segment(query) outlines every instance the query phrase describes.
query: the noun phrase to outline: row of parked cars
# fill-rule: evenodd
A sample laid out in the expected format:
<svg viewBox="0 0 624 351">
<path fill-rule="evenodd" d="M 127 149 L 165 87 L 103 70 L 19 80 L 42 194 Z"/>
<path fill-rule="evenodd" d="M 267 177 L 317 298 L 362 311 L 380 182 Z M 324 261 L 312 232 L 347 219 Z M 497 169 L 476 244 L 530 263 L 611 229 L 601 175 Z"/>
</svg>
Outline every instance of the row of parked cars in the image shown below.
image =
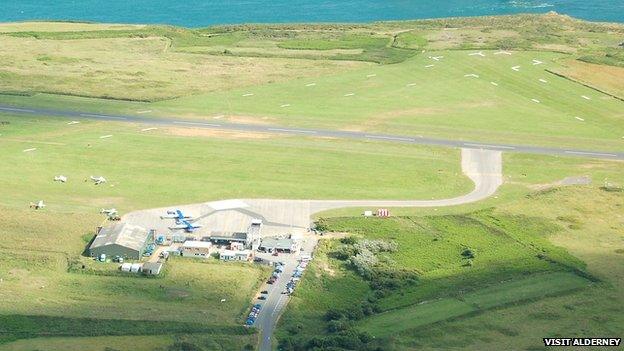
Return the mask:
<svg viewBox="0 0 624 351">
<path fill-rule="evenodd" d="M 289 295 L 293 293 L 296 286 L 308 265 L 308 260 L 304 260 L 300 261 L 293 274 L 291 278 L 287 284 L 286 289 L 283 293 L 288 294 L 290 294 Z"/>
<path fill-rule="evenodd" d="M 259 313 L 262 306 L 260 304 L 256 304 L 254 305 L 253 305 L 251 310 L 249 314 L 245 324 L 248 326 L 250 326 L 254 325 Z"/>
</svg>

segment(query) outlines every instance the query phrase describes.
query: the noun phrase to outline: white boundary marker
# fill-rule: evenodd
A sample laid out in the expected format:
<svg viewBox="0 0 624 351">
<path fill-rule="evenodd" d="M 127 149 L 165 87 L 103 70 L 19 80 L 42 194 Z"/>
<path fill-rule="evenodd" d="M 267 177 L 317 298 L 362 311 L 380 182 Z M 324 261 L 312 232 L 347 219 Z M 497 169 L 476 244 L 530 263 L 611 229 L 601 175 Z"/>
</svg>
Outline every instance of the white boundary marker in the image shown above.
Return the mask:
<svg viewBox="0 0 624 351">
<path fill-rule="evenodd" d="M 78 121 L 71 121 L 66 124 L 68 125 L 72 125 L 81 123 Z"/>
<path fill-rule="evenodd" d="M 537 99 L 530 99 L 534 102 L 537 103 L 541 103 L 541 101 Z"/>
<path fill-rule="evenodd" d="M 586 100 L 591 100 L 591 98 L 587 96 L 583 95 L 581 97 Z"/>
<path fill-rule="evenodd" d="M 431 68 L 435 66 L 436 65 L 431 64 L 424 67 L 427 68 Z"/>
<path fill-rule="evenodd" d="M 309 83 L 304 86 L 308 87 L 311 87 L 316 85 L 316 83 Z"/>
<path fill-rule="evenodd" d="M 544 79 L 539 79 L 540 82 L 544 83 L 548 83 L 548 81 Z"/>
<path fill-rule="evenodd" d="M 512 53 L 507 51 L 499 51 L 493 54 L 496 55 L 502 55 L 500 54 L 508 55 L 512 55 Z"/>
<path fill-rule="evenodd" d="M 216 119 L 220 119 L 226 116 L 224 115 L 218 115 L 211 118 Z"/>
<path fill-rule="evenodd" d="M 479 75 L 475 74 L 467 74 L 465 75 L 464 76 L 464 77 L 468 77 L 479 78 Z"/>
<path fill-rule="evenodd" d="M 101 136 L 98 138 L 103 139 L 110 138 L 114 136 L 112 135 L 103 135 L 105 136 Z"/>
<path fill-rule="evenodd" d="M 418 84 L 416 83 L 410 83 L 406 85 L 409 87 L 415 86 Z"/>
<path fill-rule="evenodd" d="M 517 72 L 521 71 L 520 70 L 520 67 L 522 66 L 515 66 L 511 67 L 511 69 Z"/>
<path fill-rule="evenodd" d="M 31 148 L 23 150 L 23 152 L 31 152 L 37 150 L 37 148 Z"/>
<path fill-rule="evenodd" d="M 246 93 L 241 96 L 246 97 L 247 97 L 255 95 L 252 93 Z"/>
<path fill-rule="evenodd" d="M 584 121 L 586 120 L 580 117 L 576 117 L 574 118 L 580 121 Z"/>
<path fill-rule="evenodd" d="M 496 86 L 500 85 L 498 83 L 491 81 L 493 82 L 489 82 L 493 85 Z"/>
<path fill-rule="evenodd" d="M 348 93 L 344 95 L 346 97 L 353 96 L 356 94 L 354 93 Z"/>
<path fill-rule="evenodd" d="M 290 107 L 292 105 L 288 104 L 284 104 L 280 105 L 280 108 Z"/>
<path fill-rule="evenodd" d="M 378 76 L 375 74 L 370 74 L 366 76 L 366 78 L 370 78 Z"/>
<path fill-rule="evenodd" d="M 152 110 L 143 110 L 141 111 L 137 111 L 138 114 L 143 114 L 152 112 Z"/>
<path fill-rule="evenodd" d="M 152 131 L 152 130 L 156 130 L 159 128 L 153 127 L 149 127 L 151 128 L 147 128 L 141 129 L 141 132 Z"/>
<path fill-rule="evenodd" d="M 484 51 L 478 51 L 480 52 L 470 53 L 469 56 L 479 56 L 483 57 L 487 56 L 482 52 Z"/>
<path fill-rule="evenodd" d="M 544 63 L 544 62 L 541 61 L 536 59 L 533 59 L 532 61 L 534 66 L 535 65 L 540 65 Z"/>
</svg>

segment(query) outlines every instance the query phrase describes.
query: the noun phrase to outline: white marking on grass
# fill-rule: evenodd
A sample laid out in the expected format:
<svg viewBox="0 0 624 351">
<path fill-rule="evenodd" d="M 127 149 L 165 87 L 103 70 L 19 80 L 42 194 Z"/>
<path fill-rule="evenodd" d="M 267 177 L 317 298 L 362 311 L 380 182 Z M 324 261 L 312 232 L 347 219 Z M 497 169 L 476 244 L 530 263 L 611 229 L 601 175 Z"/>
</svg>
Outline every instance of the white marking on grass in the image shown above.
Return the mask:
<svg viewBox="0 0 624 351">
<path fill-rule="evenodd" d="M 539 79 L 540 82 L 544 83 L 548 83 L 548 81 L 544 79 Z"/>
<path fill-rule="evenodd" d="M 34 110 L 24 109 L 16 108 L 0 107 L 0 110 L 8 111 L 19 112 L 23 112 L 32 113 L 36 112 Z"/>
<path fill-rule="evenodd" d="M 368 78 L 375 77 L 378 75 L 374 74 L 370 74 L 366 76 Z"/>
<path fill-rule="evenodd" d="M 463 144 L 466 146 L 484 148 L 492 148 L 507 149 L 512 150 L 516 149 L 515 147 L 507 146 L 493 145 L 483 144 L 465 143 Z"/>
<path fill-rule="evenodd" d="M 174 124 L 189 125 L 205 126 L 214 127 L 221 127 L 221 125 L 219 124 L 215 124 L 196 122 L 176 122 L 173 122 Z"/>
<path fill-rule="evenodd" d="M 530 99 L 534 102 L 537 103 L 541 103 L 540 100 L 536 99 Z"/>
<path fill-rule="evenodd" d="M 23 152 L 31 152 L 37 150 L 37 148 L 31 148 L 23 150 Z"/>
<path fill-rule="evenodd" d="M 156 130 L 159 128 L 153 127 L 149 127 L 151 128 L 147 128 L 141 129 L 141 132 L 152 131 L 152 130 Z"/>
<path fill-rule="evenodd" d="M 586 120 L 580 117 L 576 117 L 574 118 L 580 121 L 584 121 Z"/>
<path fill-rule="evenodd" d="M 467 74 L 463 76 L 466 77 L 470 77 L 479 78 L 479 75 L 475 74 Z"/>
<path fill-rule="evenodd" d="M 80 116 L 94 118 L 112 119 L 119 120 L 126 120 L 126 118 L 124 117 L 109 116 L 105 115 L 91 114 L 81 113 Z"/>
<path fill-rule="evenodd" d="M 152 110 L 140 110 L 142 111 L 137 111 L 138 114 L 143 114 L 152 112 Z"/>
<path fill-rule="evenodd" d="M 255 94 L 251 93 L 247 93 L 242 95 L 244 97 L 254 96 L 253 95 Z"/>
<path fill-rule="evenodd" d="M 512 53 L 507 51 L 499 51 L 495 53 L 493 54 L 495 55 L 512 55 Z"/>
<path fill-rule="evenodd" d="M 490 82 L 492 85 L 496 86 L 500 85 L 498 83 L 494 82 Z"/>
<path fill-rule="evenodd" d="M 522 66 L 515 66 L 510 68 L 515 71 L 520 71 L 520 67 Z"/>
<path fill-rule="evenodd" d="M 311 83 L 304 85 L 307 87 L 311 87 L 316 85 L 316 83 Z"/>
<path fill-rule="evenodd" d="M 543 64 L 543 62 L 539 60 L 535 59 L 532 60 L 534 66 L 535 65 L 539 65 Z"/>
<path fill-rule="evenodd" d="M 425 68 L 430 68 L 436 66 L 434 64 L 430 64 L 430 65 L 425 66 Z"/>
<path fill-rule="evenodd" d="M 584 155 L 603 156 L 612 157 L 616 157 L 618 156 L 614 154 L 602 153 L 587 152 L 575 151 L 566 151 L 564 152 L 570 154 Z"/>
<path fill-rule="evenodd" d="M 486 56 L 482 51 L 478 51 L 480 52 L 477 52 L 469 54 L 469 56 L 479 56 L 484 57 Z"/>
<path fill-rule="evenodd" d="M 414 141 L 414 139 L 408 138 L 397 137 L 381 136 L 369 135 L 365 135 L 366 138 L 376 139 L 387 140 L 406 141 Z"/>
<path fill-rule="evenodd" d="M 353 96 L 356 94 L 354 93 L 348 93 L 344 95 L 346 97 Z"/>
<path fill-rule="evenodd" d="M 312 131 L 295 129 L 274 128 L 273 128 L 266 128 L 268 129 L 266 130 L 279 132 L 296 133 L 314 134 L 318 133 L 316 131 Z"/>
<path fill-rule="evenodd" d="M 282 108 L 289 107 L 292 105 L 288 104 L 283 104 L 279 106 Z"/>
<path fill-rule="evenodd" d="M 584 95 L 580 96 L 584 99 L 589 100 L 591 100 L 591 98 L 587 96 Z"/>
<path fill-rule="evenodd" d="M 218 116 L 214 116 L 213 119 L 220 119 L 226 116 L 224 115 L 216 115 Z"/>
<path fill-rule="evenodd" d="M 418 84 L 416 83 L 410 83 L 406 85 L 409 87 L 415 86 Z"/>
<path fill-rule="evenodd" d="M 101 136 L 98 138 L 103 139 L 110 138 L 114 136 L 112 135 L 103 135 L 105 136 Z"/>
<path fill-rule="evenodd" d="M 81 123 L 78 121 L 71 121 L 66 124 L 68 125 L 72 125 Z"/>
<path fill-rule="evenodd" d="M 430 59 L 437 61 L 439 61 L 445 57 L 443 56 L 429 56 Z"/>
</svg>

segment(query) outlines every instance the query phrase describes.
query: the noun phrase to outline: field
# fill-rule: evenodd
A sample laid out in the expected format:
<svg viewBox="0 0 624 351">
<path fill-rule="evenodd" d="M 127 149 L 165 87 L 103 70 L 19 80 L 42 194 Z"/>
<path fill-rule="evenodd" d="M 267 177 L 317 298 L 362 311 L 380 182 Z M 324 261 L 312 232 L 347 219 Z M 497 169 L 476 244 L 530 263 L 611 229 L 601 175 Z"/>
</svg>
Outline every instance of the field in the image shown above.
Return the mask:
<svg viewBox="0 0 624 351">
<path fill-rule="evenodd" d="M 65 119 L 38 117 L 19 117 L 3 115 L 0 133 L 2 187 L 0 243 L 0 335 L 1 349 L 15 350 L 41 347 L 50 343 L 50 348 L 79 347 L 98 342 L 104 347 L 129 349 L 128 335 L 142 336 L 146 349 L 184 349 L 185 342 L 206 349 L 238 350 L 256 342 L 256 335 L 247 333 L 239 325 L 252 296 L 268 271 L 244 265 L 177 260 L 171 261 L 160 279 L 137 278 L 119 273 L 116 264 L 97 263 L 79 256 L 93 235 L 94 228 L 103 223 L 103 216 L 98 214 L 101 208 L 115 207 L 124 213 L 130 210 L 237 197 L 330 198 L 396 198 L 448 197 L 469 191 L 473 184 L 459 172 L 459 151 L 372 142 L 300 139 L 270 135 L 205 131 L 181 128 L 165 128 L 141 132 L 145 126 L 84 121 L 70 126 Z M 105 175 L 109 182 L 99 187 L 84 179 L 97 174 Z M 47 206 L 42 212 L 28 209 L 28 202 L 45 199 Z M 65 185 L 51 180 L 60 173 L 70 178 Z M 379 186 L 379 178 L 389 179 L 387 185 Z M 104 134 L 112 138 L 99 139 Z M 29 153 L 22 150 L 37 148 Z"/>
<path fill-rule="evenodd" d="M 360 239 L 392 241 L 398 243 L 398 251 L 382 254 L 381 265 L 414 272 L 418 278 L 416 285 L 398 286 L 386 294 L 379 295 L 376 281 L 361 277 L 348 261 L 341 261 L 335 253 L 342 244 L 335 240 L 325 242 L 313 266 L 307 273 L 280 325 L 280 340 L 285 349 L 301 349 L 302 345 L 340 345 L 348 340 L 362 349 L 383 345 L 388 350 L 429 350 L 452 347 L 467 349 L 537 349 L 541 344 L 541 337 L 559 335 L 619 335 L 621 322 L 621 295 L 623 248 L 621 244 L 623 193 L 599 186 L 560 186 L 555 184 L 538 186 L 528 185 L 503 186 L 499 199 L 488 200 L 484 203 L 445 210 L 396 210 L 410 216 L 383 220 L 375 220 L 347 217 L 330 217 L 320 222 L 329 229 L 354 235 Z M 460 253 L 467 247 L 476 254 L 469 265 Z M 613 163 L 612 171 L 621 174 L 622 168 Z M 359 312 L 353 306 L 371 306 Z M 333 320 L 337 315 L 344 319 Z"/>
<path fill-rule="evenodd" d="M 195 30 L 156 26 L 84 29 L 78 25 L 73 31 L 60 24 L 55 32 L 52 24 L 0 26 L 0 41 L 5 48 L 0 73 L 5 91 L 16 95 L 0 95 L 0 103 L 92 111 L 189 117 L 205 119 L 225 114 L 224 121 L 383 132 L 469 140 L 605 150 L 618 150 L 622 147 L 624 102 L 599 91 L 619 95 L 622 86 L 613 74 L 619 61 L 610 51 L 618 49 L 624 28 L 618 25 L 594 24 L 555 15 L 484 18 L 343 25 L 224 26 Z M 613 65 L 589 69 L 583 62 L 606 63 Z M 549 72 L 554 72 L 591 86 L 597 90 Z M 496 54 L 500 48 L 512 51 L 512 55 Z M 486 57 L 468 55 L 482 49 Z M 73 95 L 106 99 L 80 98 Z M 544 63 L 534 66 L 534 59 Z M 437 61 L 429 57 L 445 57 Z"/>
<path fill-rule="evenodd" d="M 0 24 L 0 104 L 92 112 L 192 118 L 202 120 L 361 131 L 505 143 L 621 151 L 624 133 L 621 38 L 623 25 L 595 24 L 551 14 L 340 25 L 315 24 L 221 26 L 194 30 L 167 26 L 38 22 Z M 198 129 L 82 120 L 74 125 L 59 117 L 12 115 L 3 110 L 0 123 L 0 350 L 254 350 L 259 335 L 240 326 L 251 300 L 270 271 L 265 267 L 173 258 L 160 278 L 125 276 L 115 264 L 95 262 L 80 255 L 102 222 L 101 208 L 115 207 L 123 214 L 133 210 L 234 198 L 340 199 L 440 199 L 468 193 L 474 185 L 460 171 L 459 150 L 403 144 Z M 495 196 L 480 203 L 451 208 L 391 209 L 390 219 L 364 219 L 359 208 L 320 214 L 319 227 L 336 233 L 333 240 L 324 240 L 280 323 L 276 338 L 284 350 L 340 347 L 359 350 L 510 349 L 537 350 L 544 335 L 617 336 L 621 334 L 624 279 L 622 233 L 624 229 L 624 168 L 622 162 L 504 153 L 504 184 Z M 28 203 L 44 200 L 48 207 L 40 211 L 28 209 Z M 88 178 L 101 175 L 109 182 L 96 187 Z M 61 173 L 70 179 L 65 185 L 52 180 Z"/>
</svg>

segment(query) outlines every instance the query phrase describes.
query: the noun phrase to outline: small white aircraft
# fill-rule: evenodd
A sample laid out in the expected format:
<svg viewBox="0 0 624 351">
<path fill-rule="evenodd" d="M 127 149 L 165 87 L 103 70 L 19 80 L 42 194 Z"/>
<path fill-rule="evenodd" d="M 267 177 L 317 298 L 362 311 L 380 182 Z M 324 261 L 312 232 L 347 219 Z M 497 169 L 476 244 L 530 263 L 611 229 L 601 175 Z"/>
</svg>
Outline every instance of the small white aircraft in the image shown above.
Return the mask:
<svg viewBox="0 0 624 351">
<path fill-rule="evenodd" d="M 46 206 L 43 201 L 43 200 L 39 200 L 36 204 L 31 202 L 29 207 L 38 210 L 38 209 L 42 209 Z"/>
<path fill-rule="evenodd" d="M 67 177 L 62 175 L 59 175 L 54 177 L 54 181 L 62 182 L 63 183 L 67 182 Z"/>
<path fill-rule="evenodd" d="M 477 52 L 469 54 L 469 56 L 479 56 L 484 57 L 486 56 L 482 51 L 478 51 L 480 52 Z"/>
<path fill-rule="evenodd" d="M 93 176 L 91 176 L 90 179 L 95 182 L 95 185 L 99 185 L 100 184 L 105 183 L 107 182 L 105 178 L 102 176 L 97 177 Z"/>
<path fill-rule="evenodd" d="M 99 212 L 102 214 L 105 214 L 109 216 L 113 216 L 119 213 L 118 212 L 115 208 L 110 208 L 112 209 L 103 209 Z"/>
</svg>

